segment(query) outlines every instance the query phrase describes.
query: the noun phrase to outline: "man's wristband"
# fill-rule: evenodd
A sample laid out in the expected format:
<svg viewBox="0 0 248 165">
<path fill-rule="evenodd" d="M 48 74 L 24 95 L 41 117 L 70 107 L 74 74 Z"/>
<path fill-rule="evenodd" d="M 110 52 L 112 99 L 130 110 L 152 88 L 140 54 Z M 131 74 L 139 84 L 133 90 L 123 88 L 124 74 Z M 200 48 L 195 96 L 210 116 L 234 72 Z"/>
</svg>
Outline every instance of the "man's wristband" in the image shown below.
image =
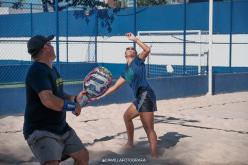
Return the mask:
<svg viewBox="0 0 248 165">
<path fill-rule="evenodd" d="M 76 103 L 73 102 L 65 99 L 64 102 L 63 110 L 66 111 L 75 111 L 76 107 Z"/>
</svg>

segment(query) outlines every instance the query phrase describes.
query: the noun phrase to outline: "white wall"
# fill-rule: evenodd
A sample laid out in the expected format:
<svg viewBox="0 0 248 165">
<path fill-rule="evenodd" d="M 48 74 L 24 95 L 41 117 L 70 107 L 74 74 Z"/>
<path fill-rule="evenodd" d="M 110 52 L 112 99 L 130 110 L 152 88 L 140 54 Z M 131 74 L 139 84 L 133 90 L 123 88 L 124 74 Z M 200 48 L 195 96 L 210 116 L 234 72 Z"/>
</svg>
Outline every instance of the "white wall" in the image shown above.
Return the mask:
<svg viewBox="0 0 248 165">
<path fill-rule="evenodd" d="M 183 43 L 146 43 L 151 47 L 152 53 L 151 51 L 150 62 L 152 64 L 170 64 L 183 65 Z M 124 53 L 126 46 L 132 46 L 132 43 L 98 43 L 97 46 L 98 57 L 98 62 L 113 63 L 125 63 Z M 26 42 L 6 42 L 0 41 L 0 60 L 30 60 L 30 55 L 27 53 Z M 77 62 L 88 61 L 88 57 L 89 53 L 94 58 L 95 51 L 95 47 L 94 43 L 83 43 L 69 43 L 68 47 L 69 57 L 69 62 Z M 208 50 L 207 44 L 203 44 L 202 43 L 200 47 L 199 44 L 192 43 L 187 45 L 187 50 L 186 65 L 198 65 L 200 61 L 203 66 L 207 64 L 207 56 L 202 54 Z M 232 49 L 232 65 L 242 67 L 248 67 L 248 44 L 233 44 Z M 213 66 L 228 66 L 229 62 L 229 44 L 214 44 L 213 49 Z M 157 42 L 161 41 L 172 42 L 177 42 L 180 40 L 173 38 L 166 38 L 155 36 L 151 37 L 139 37 L 143 40 L 147 42 Z M 124 36 L 116 36 L 114 37 L 98 37 L 98 41 L 102 41 L 109 42 L 113 41 L 124 42 L 129 42 Z M 214 43 L 229 43 L 229 35 L 214 35 L 213 40 Z M 233 35 L 233 43 L 248 43 L 248 35 Z M 66 44 L 62 41 L 60 44 L 60 57 L 61 61 L 66 61 Z M 94 41 L 94 37 L 70 37 L 69 40 L 80 41 Z M 28 40 L 28 38 L 0 38 L 0 40 Z M 197 41 L 197 37 L 193 36 L 187 36 L 187 40 L 193 40 Z M 207 36 L 202 35 L 202 42 L 207 42 Z M 197 56 L 197 52 L 198 54 L 201 47 L 201 60 L 199 60 L 199 56 Z M 60 40 L 65 40 L 65 37 L 60 37 Z M 177 38 L 182 36 L 173 36 Z M 140 50 L 138 47 L 137 49 L 139 52 Z M 54 46 L 55 49 L 55 43 Z"/>
</svg>

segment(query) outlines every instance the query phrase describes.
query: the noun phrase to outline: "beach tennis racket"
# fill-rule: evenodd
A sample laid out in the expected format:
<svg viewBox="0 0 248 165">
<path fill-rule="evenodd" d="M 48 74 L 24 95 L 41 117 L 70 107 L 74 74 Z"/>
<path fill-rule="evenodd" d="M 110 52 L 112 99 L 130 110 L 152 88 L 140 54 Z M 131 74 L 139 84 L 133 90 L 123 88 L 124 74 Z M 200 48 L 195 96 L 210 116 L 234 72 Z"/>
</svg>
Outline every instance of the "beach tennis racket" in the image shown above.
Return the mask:
<svg viewBox="0 0 248 165">
<path fill-rule="evenodd" d="M 83 107 L 85 106 L 95 98 L 100 96 L 104 94 L 110 86 L 112 82 L 112 75 L 110 71 L 107 68 L 103 67 L 96 67 L 89 73 L 87 75 L 84 79 L 83 84 L 83 89 L 84 93 L 79 100 L 80 100 L 79 103 L 81 107 Z"/>
</svg>

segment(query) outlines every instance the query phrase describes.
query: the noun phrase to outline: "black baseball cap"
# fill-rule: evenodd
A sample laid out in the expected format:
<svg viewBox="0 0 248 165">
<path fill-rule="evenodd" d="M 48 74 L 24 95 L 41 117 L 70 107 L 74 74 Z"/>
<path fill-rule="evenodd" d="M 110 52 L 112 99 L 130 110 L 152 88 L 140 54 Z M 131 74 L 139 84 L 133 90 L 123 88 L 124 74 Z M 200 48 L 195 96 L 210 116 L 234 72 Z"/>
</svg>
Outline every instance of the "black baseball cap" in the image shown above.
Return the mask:
<svg viewBox="0 0 248 165">
<path fill-rule="evenodd" d="M 34 35 L 36 36 L 31 37 L 28 42 L 27 44 L 28 52 L 31 56 L 35 56 L 43 47 L 48 41 L 51 41 L 54 37 L 54 35 L 50 35 L 46 37 L 41 35 Z"/>
</svg>

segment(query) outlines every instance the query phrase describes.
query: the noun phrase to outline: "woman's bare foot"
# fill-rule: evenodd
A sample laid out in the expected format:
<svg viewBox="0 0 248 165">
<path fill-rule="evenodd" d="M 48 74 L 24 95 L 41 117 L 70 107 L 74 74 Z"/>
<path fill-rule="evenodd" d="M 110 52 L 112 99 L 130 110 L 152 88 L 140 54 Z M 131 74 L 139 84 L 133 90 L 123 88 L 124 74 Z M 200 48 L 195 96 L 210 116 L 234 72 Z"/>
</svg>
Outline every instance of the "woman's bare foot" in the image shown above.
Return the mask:
<svg viewBox="0 0 248 165">
<path fill-rule="evenodd" d="M 157 154 L 153 154 L 152 153 L 151 158 L 154 160 L 158 159 L 158 155 Z"/>
<path fill-rule="evenodd" d="M 133 148 L 134 147 L 133 143 L 126 143 L 124 146 L 124 148 L 129 149 L 129 148 Z"/>
</svg>

